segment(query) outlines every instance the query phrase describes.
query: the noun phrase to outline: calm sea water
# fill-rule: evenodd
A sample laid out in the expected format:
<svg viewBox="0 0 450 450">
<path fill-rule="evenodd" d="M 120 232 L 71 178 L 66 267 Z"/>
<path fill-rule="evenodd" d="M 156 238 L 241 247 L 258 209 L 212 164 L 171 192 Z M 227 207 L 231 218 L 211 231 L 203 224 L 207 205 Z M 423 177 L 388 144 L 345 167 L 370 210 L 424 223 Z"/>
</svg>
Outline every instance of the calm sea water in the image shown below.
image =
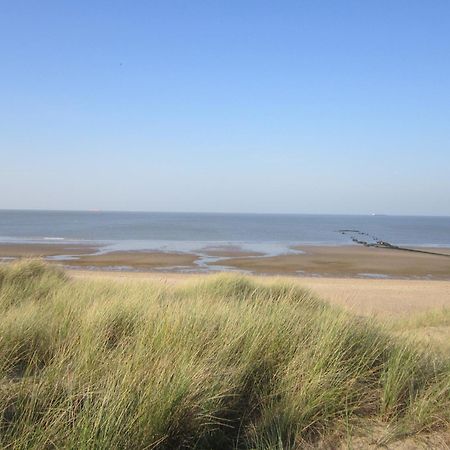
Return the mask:
<svg viewBox="0 0 450 450">
<path fill-rule="evenodd" d="M 274 254 L 284 252 L 292 245 L 298 244 L 337 245 L 352 244 L 351 234 L 342 234 L 339 230 L 358 230 L 376 238 L 398 245 L 411 246 L 450 246 L 450 217 L 374 216 L 328 215 L 224 214 L 188 213 L 114 212 L 81 212 L 0 210 L 0 242 L 76 242 L 105 244 L 109 249 L 149 249 L 189 251 L 208 246 L 232 245 Z"/>
</svg>

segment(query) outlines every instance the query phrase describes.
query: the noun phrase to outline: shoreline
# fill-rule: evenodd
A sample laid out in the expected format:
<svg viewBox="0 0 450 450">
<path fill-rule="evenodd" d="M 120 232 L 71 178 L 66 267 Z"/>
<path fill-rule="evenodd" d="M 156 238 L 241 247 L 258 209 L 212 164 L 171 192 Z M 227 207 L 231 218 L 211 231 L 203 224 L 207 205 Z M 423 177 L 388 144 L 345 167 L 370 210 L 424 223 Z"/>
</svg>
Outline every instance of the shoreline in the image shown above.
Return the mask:
<svg viewBox="0 0 450 450">
<path fill-rule="evenodd" d="M 121 250 L 113 250 L 101 245 L 65 243 L 0 243 L 0 261 L 5 262 L 26 257 L 41 257 L 50 262 L 60 264 L 72 270 L 112 271 L 116 272 L 195 273 L 211 273 L 223 271 L 232 271 L 258 275 L 273 275 L 320 278 L 395 279 L 450 280 L 450 247 L 422 247 L 417 251 L 408 251 L 398 248 L 352 245 L 335 245 L 331 246 L 304 244 L 290 247 L 288 254 L 267 254 L 234 245 L 199 246 L 198 251 Z"/>
</svg>

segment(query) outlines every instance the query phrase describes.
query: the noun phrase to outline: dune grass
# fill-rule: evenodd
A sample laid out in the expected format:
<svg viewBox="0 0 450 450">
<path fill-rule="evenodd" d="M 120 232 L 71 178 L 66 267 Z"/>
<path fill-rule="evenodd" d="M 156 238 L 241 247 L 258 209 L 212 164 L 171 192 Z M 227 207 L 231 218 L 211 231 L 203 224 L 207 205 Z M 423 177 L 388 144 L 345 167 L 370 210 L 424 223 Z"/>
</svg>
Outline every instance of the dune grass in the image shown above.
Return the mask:
<svg viewBox="0 0 450 450">
<path fill-rule="evenodd" d="M 141 281 L 115 282 L 70 280 L 62 271 L 38 261 L 26 261 L 0 267 L 0 447 L 15 449 L 67 448 L 72 449 L 170 449 L 185 448 L 208 449 L 286 449 L 346 445 L 354 439 L 389 441 L 426 432 L 448 430 L 450 418 L 450 365 L 442 353 L 416 346 L 367 319 L 361 319 L 327 304 L 304 290 L 289 284 L 260 285 L 251 279 L 233 275 L 222 275 L 179 287 Z"/>
</svg>

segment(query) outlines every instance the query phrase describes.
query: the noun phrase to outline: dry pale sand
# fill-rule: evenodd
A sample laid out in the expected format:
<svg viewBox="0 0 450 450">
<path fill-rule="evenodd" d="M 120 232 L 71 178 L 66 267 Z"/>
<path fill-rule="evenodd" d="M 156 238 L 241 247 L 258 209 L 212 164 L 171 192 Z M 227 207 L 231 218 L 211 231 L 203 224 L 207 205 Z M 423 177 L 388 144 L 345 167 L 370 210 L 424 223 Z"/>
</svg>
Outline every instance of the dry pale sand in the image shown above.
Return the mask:
<svg viewBox="0 0 450 450">
<path fill-rule="evenodd" d="M 351 310 L 358 314 L 384 317 L 401 316 L 438 308 L 450 308 L 450 281 L 432 280 L 380 280 L 345 278 L 291 277 L 255 277 L 265 283 L 277 280 L 288 280 L 310 289 L 326 300 Z M 70 272 L 74 278 L 117 280 L 141 280 L 158 281 L 168 284 L 178 284 L 212 275 L 164 273 L 94 271 L 71 270 Z"/>
</svg>

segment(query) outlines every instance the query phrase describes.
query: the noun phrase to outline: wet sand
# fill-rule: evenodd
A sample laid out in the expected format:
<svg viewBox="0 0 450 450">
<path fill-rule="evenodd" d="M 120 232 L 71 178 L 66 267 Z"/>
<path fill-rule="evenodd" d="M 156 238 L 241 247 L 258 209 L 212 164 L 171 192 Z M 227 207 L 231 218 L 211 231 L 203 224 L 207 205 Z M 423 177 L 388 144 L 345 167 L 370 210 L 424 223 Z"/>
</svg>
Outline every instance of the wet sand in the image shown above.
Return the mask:
<svg viewBox="0 0 450 450">
<path fill-rule="evenodd" d="M 29 256 L 37 256 L 54 258 L 63 255 L 74 255 L 72 259 L 57 261 L 66 266 L 76 266 L 81 268 L 149 271 L 156 270 L 201 272 L 208 268 L 219 269 L 225 266 L 231 269 L 244 271 L 256 274 L 323 277 L 364 278 L 389 278 L 450 279 L 450 248 L 431 249 L 444 255 L 439 255 L 404 251 L 395 249 L 355 246 L 300 246 L 295 248 L 303 253 L 272 256 L 264 256 L 255 252 L 241 251 L 236 247 L 219 247 L 202 249 L 202 255 L 213 257 L 211 261 L 202 261 L 202 257 L 193 253 L 165 253 L 157 251 L 117 251 L 105 253 L 96 253 L 100 248 L 71 244 L 0 244 L 0 258 L 19 258 Z"/>
<path fill-rule="evenodd" d="M 80 255 L 93 253 L 97 251 L 99 247 L 81 245 L 79 244 L 60 244 L 54 243 L 50 244 L 28 244 L 0 243 L 0 258 L 13 258 L 36 257 L 43 257 L 69 255 Z"/>
<path fill-rule="evenodd" d="M 103 253 L 97 254 L 100 247 L 96 247 L 70 244 L 56 244 L 0 244 L 0 259 L 7 261 L 11 258 L 16 259 L 30 257 L 41 257 L 65 266 L 100 270 L 104 269 L 127 270 L 154 270 L 168 268 L 192 268 L 197 256 L 185 253 L 166 253 L 147 251 L 121 252 L 123 251 Z M 66 256 L 73 257 L 69 259 L 65 259 Z"/>
<path fill-rule="evenodd" d="M 264 256 L 264 254 L 259 252 L 243 250 L 238 247 L 232 246 L 225 246 L 221 247 L 208 247 L 198 250 L 203 254 L 208 256 L 224 258 L 239 257 L 245 257 Z"/>
<path fill-rule="evenodd" d="M 107 267 L 112 268 L 116 267 L 117 269 L 124 268 L 142 270 L 152 270 L 160 268 L 187 269 L 194 268 L 193 264 L 197 260 L 197 256 L 189 253 L 167 253 L 147 251 L 124 252 L 118 251 L 95 255 L 91 255 L 83 256 L 78 259 L 63 262 L 66 265 L 73 266 L 99 268 Z"/>
<path fill-rule="evenodd" d="M 381 278 L 385 277 L 408 278 L 425 278 L 450 279 L 450 249 L 432 249 L 446 254 L 438 255 L 410 252 L 401 250 L 370 247 L 348 246 L 325 247 L 321 246 L 299 246 L 295 248 L 305 253 L 275 256 L 260 258 L 251 257 L 237 258 L 231 258 L 226 261 L 226 265 L 236 268 L 251 271 L 256 273 L 334 277 L 352 277 Z"/>
</svg>

